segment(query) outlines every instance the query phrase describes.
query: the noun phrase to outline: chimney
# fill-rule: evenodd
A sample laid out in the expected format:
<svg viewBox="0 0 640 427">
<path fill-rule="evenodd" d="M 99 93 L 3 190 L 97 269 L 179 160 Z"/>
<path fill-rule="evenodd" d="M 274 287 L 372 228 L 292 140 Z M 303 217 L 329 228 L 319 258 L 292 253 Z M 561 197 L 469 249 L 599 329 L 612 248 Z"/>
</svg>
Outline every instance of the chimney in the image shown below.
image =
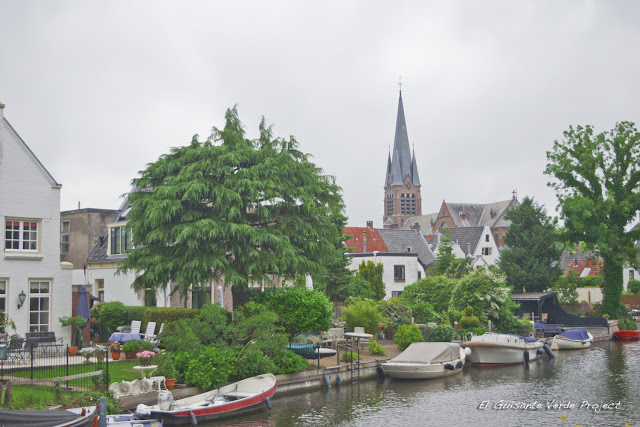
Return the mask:
<svg viewBox="0 0 640 427">
<path fill-rule="evenodd" d="M 369 230 L 373 230 L 373 221 L 367 221 L 366 223 L 367 227 Z"/>
<path fill-rule="evenodd" d="M 365 231 L 363 231 L 363 253 L 366 253 L 367 251 L 367 232 Z"/>
<path fill-rule="evenodd" d="M 471 252 L 470 244 L 468 241 L 467 245 L 467 249 L 468 249 L 467 254 L 468 256 L 472 256 L 471 255 L 470 251 Z"/>
<path fill-rule="evenodd" d="M 411 229 L 415 230 L 420 231 L 420 224 L 416 222 L 412 227 L 411 225 Z"/>
</svg>

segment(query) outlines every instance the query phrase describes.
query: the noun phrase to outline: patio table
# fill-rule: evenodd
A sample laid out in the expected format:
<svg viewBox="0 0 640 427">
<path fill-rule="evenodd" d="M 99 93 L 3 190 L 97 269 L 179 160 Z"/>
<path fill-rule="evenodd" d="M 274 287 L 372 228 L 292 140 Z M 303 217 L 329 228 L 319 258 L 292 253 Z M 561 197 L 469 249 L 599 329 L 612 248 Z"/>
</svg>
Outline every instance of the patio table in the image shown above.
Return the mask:
<svg viewBox="0 0 640 427">
<path fill-rule="evenodd" d="M 115 332 L 109 337 L 109 341 L 116 341 L 121 342 L 123 343 L 131 340 L 135 340 L 138 341 L 142 339 L 141 334 L 137 333 L 131 333 Z"/>
<path fill-rule="evenodd" d="M 354 338 L 356 341 L 356 346 L 360 347 L 359 346 L 361 337 L 362 338 L 366 338 L 364 339 L 368 340 L 374 336 L 372 334 L 364 333 L 350 332 L 348 332 L 344 334 L 345 338 L 351 338 L 353 342 Z"/>
</svg>

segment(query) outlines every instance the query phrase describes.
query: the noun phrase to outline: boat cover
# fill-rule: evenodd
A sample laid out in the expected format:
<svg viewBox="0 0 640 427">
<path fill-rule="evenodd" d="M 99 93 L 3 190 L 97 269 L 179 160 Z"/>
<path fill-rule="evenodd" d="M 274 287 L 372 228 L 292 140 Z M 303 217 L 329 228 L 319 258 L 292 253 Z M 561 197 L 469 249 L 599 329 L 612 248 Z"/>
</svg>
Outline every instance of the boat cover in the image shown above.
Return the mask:
<svg viewBox="0 0 640 427">
<path fill-rule="evenodd" d="M 79 414 L 64 410 L 58 409 L 56 410 L 0 410 L 0 422 L 3 427 L 22 426 L 28 425 L 30 427 L 50 427 L 56 425 L 68 423 L 82 418 Z"/>
<path fill-rule="evenodd" d="M 558 336 L 573 340 L 580 341 L 591 340 L 586 329 L 570 329 L 558 335 Z"/>
<path fill-rule="evenodd" d="M 435 342 L 422 342 L 418 343 L 413 343 L 403 352 L 401 354 L 390 360 L 390 362 L 421 363 L 446 363 L 460 358 L 460 347 L 458 343 Z"/>
<path fill-rule="evenodd" d="M 516 336 L 522 339 L 526 342 L 529 343 L 538 341 L 538 338 L 532 337 L 527 337 L 519 335 Z"/>
</svg>

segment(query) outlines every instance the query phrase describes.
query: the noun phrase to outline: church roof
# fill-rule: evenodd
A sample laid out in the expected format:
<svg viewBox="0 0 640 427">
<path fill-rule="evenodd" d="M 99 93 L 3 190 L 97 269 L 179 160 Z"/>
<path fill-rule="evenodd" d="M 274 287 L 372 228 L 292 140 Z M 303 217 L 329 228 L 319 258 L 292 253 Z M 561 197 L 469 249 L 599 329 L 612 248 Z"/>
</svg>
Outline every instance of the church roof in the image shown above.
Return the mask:
<svg viewBox="0 0 640 427">
<path fill-rule="evenodd" d="M 400 91 L 393 150 L 393 156 L 390 163 L 388 162 L 385 186 L 391 181 L 392 185 L 402 185 L 407 177 L 409 177 L 414 186 L 419 184 L 419 177 L 417 173 L 417 166 L 415 158 L 415 152 L 413 158 L 412 157 L 409 142 L 407 128 L 403 105 L 402 94 Z"/>
<path fill-rule="evenodd" d="M 451 203 L 445 202 L 448 208 L 456 227 L 471 227 L 478 226 L 501 227 L 507 227 L 512 223 L 504 218 L 504 212 L 511 206 L 515 206 L 520 205 L 516 198 L 507 200 L 485 204 L 457 203 Z"/>
</svg>

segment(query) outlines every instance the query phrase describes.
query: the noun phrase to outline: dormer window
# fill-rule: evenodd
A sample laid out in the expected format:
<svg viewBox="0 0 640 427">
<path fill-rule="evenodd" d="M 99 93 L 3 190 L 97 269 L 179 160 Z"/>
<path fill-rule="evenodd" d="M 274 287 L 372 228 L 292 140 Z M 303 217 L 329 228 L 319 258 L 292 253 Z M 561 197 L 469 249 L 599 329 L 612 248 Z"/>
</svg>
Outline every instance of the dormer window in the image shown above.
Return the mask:
<svg viewBox="0 0 640 427">
<path fill-rule="evenodd" d="M 130 232 L 126 228 L 126 223 L 118 223 L 118 226 L 110 227 L 109 243 L 110 247 L 110 255 L 119 255 L 125 253 L 131 249 L 131 236 Z"/>
</svg>

